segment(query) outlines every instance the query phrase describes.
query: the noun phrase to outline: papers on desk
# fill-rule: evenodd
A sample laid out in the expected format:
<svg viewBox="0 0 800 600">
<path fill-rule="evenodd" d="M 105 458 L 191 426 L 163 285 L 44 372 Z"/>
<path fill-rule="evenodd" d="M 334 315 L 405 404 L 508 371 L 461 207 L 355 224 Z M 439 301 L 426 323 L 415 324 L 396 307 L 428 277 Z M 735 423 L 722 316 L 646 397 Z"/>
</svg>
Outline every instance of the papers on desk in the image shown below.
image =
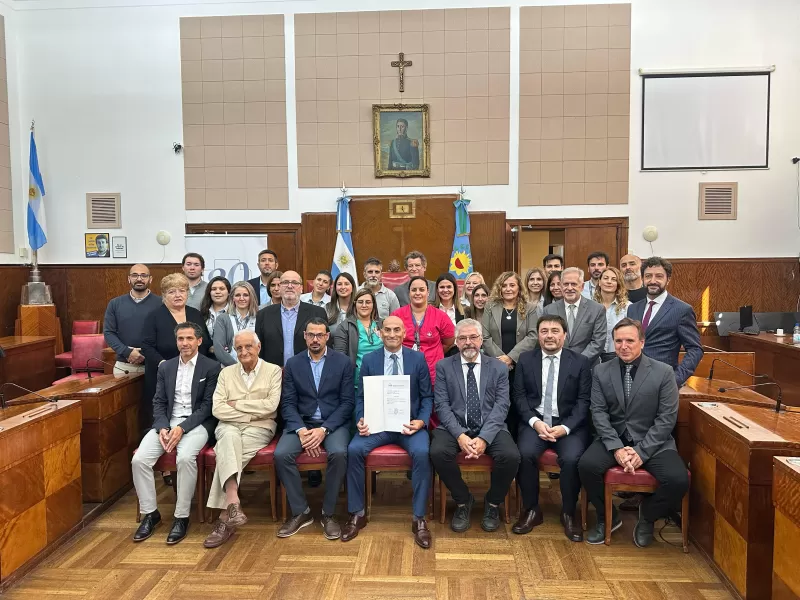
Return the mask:
<svg viewBox="0 0 800 600">
<path fill-rule="evenodd" d="M 391 375 L 389 376 L 367 376 L 363 378 L 364 392 L 364 421 L 368 426 L 371 434 L 387 431 L 394 432 L 402 432 L 403 425 L 410 422 L 410 375 Z"/>
</svg>

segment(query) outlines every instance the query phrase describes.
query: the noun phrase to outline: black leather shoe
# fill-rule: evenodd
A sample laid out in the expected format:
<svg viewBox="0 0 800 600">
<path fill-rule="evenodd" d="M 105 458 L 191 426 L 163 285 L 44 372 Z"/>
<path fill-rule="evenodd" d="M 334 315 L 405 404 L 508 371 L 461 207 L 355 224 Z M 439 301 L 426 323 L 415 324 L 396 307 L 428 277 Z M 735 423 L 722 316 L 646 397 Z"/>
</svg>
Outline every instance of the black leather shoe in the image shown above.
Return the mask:
<svg viewBox="0 0 800 600">
<path fill-rule="evenodd" d="M 310 487 L 314 488 L 320 486 L 322 481 L 322 473 L 318 470 L 313 471 L 308 471 L 308 482 Z"/>
<path fill-rule="evenodd" d="M 643 518 L 640 506 L 639 518 L 633 532 L 633 539 L 636 546 L 640 548 L 644 548 L 652 544 L 654 537 L 654 523 Z"/>
<path fill-rule="evenodd" d="M 474 502 L 474 496 L 470 495 L 469 499 L 465 505 L 457 506 L 456 510 L 451 520 L 451 529 L 454 531 L 459 533 L 467 531 L 470 527 L 470 515 Z"/>
<path fill-rule="evenodd" d="M 579 542 L 583 541 L 583 534 L 581 526 L 574 523 L 574 516 L 568 513 L 562 513 L 561 518 L 561 522 L 564 528 L 565 535 L 570 541 Z"/>
<path fill-rule="evenodd" d="M 500 526 L 501 522 L 499 514 L 499 506 L 493 506 L 487 502 L 485 502 L 484 514 L 481 523 L 481 527 L 484 531 L 493 532 L 497 530 Z"/>
<path fill-rule="evenodd" d="M 161 516 L 158 510 L 151 513 L 143 515 L 139 526 L 133 537 L 133 542 L 140 542 L 145 540 L 152 536 L 156 527 L 161 521 Z"/>
<path fill-rule="evenodd" d="M 174 520 L 166 541 L 167 545 L 175 545 L 184 539 L 188 533 L 189 523 L 189 518 L 176 518 Z"/>
<path fill-rule="evenodd" d="M 586 536 L 586 541 L 588 544 L 597 545 L 605 543 L 605 525 L 604 520 L 599 520 L 593 529 L 588 532 Z M 612 526 L 611 531 L 612 533 L 617 530 L 622 526 L 622 521 L 616 508 L 612 511 Z"/>
<path fill-rule="evenodd" d="M 543 523 L 543 514 L 539 506 L 537 506 L 531 509 L 523 511 L 520 515 L 516 523 L 512 527 L 512 532 L 516 534 L 527 534 L 535 527 Z"/>
</svg>

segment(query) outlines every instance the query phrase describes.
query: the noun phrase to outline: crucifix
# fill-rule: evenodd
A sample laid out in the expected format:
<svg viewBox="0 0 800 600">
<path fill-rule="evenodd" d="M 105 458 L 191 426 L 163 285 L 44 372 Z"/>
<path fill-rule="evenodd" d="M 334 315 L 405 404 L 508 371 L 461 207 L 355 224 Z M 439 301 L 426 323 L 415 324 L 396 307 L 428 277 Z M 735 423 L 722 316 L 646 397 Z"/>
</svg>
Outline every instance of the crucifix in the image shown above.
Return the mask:
<svg viewBox="0 0 800 600">
<path fill-rule="evenodd" d="M 399 68 L 399 91 L 404 93 L 404 68 L 412 66 L 412 61 L 406 61 L 404 57 L 404 53 L 400 52 L 398 56 L 399 60 L 391 62 L 391 67 Z"/>
</svg>

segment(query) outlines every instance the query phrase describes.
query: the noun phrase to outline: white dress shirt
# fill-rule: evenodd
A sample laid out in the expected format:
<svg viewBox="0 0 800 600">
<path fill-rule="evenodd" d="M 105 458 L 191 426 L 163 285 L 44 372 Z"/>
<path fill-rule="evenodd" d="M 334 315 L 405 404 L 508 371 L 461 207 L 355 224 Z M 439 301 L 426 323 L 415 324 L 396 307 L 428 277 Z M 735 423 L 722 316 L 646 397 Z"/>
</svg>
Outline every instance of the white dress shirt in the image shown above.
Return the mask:
<svg viewBox="0 0 800 600">
<path fill-rule="evenodd" d="M 254 368 L 249 374 L 245 370 L 241 364 L 239 369 L 240 375 L 244 383 L 248 390 L 250 390 L 255 380 L 259 370 L 262 361 L 259 357 Z"/>
<path fill-rule="evenodd" d="M 326 304 L 330 302 L 330 295 L 327 293 L 325 293 L 320 301 L 313 301 L 313 292 L 309 292 L 301 295 L 299 301 L 324 308 Z"/>
<path fill-rule="evenodd" d="M 553 363 L 554 373 L 554 377 L 552 393 L 552 417 L 555 418 L 559 417 L 558 406 L 557 402 L 558 398 L 557 391 L 561 356 L 563 350 L 559 350 L 558 352 L 549 356 L 554 356 Z M 544 416 L 544 405 L 550 360 L 547 358 L 548 354 L 542 352 L 542 380 L 541 401 L 536 410 Z M 529 421 L 529 425 L 533 427 L 535 423 L 541 419 L 534 415 Z M 568 435 L 571 429 L 562 425 Z"/>
<path fill-rule="evenodd" d="M 456 323 L 456 310 L 455 305 L 454 305 L 447 309 L 445 309 L 440 307 L 441 310 L 447 314 L 454 326 Z"/>
<path fill-rule="evenodd" d="M 191 395 L 192 383 L 198 354 L 195 354 L 188 362 L 184 363 L 183 358 L 179 358 L 172 414 L 172 418 L 180 418 L 184 419 L 188 417 L 192 414 L 192 400 Z"/>
<path fill-rule="evenodd" d="M 652 307 L 650 319 L 648 325 L 652 322 L 656 315 L 668 296 L 668 292 L 666 290 L 652 300 L 648 295 L 645 299 L 645 309 L 643 314 L 643 318 L 646 313 L 648 308 L 651 300 L 656 302 Z"/>
</svg>

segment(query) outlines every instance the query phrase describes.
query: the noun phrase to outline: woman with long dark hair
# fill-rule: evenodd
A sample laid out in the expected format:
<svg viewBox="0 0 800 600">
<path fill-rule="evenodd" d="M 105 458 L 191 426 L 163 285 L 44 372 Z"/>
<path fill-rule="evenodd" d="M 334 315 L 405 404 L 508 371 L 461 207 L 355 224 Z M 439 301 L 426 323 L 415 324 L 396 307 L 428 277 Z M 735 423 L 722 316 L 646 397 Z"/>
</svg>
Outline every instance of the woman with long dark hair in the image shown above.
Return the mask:
<svg viewBox="0 0 800 600">
<path fill-rule="evenodd" d="M 334 280 L 331 292 L 331 301 L 326 305 L 326 309 L 332 340 L 338 327 L 346 318 L 352 304 L 354 292 L 356 291 L 355 279 L 348 273 L 342 271 Z"/>
<path fill-rule="evenodd" d="M 543 290 L 544 298 L 543 306 L 547 306 L 555 301 L 563 298 L 563 293 L 561 287 L 561 271 L 553 271 L 548 278 L 545 289 Z"/>
<path fill-rule="evenodd" d="M 216 276 L 208 282 L 200 308 L 201 314 L 205 321 L 206 327 L 213 338 L 214 324 L 221 314 L 226 313 L 231 289 L 231 285 L 227 278 L 220 276 Z"/>
</svg>

